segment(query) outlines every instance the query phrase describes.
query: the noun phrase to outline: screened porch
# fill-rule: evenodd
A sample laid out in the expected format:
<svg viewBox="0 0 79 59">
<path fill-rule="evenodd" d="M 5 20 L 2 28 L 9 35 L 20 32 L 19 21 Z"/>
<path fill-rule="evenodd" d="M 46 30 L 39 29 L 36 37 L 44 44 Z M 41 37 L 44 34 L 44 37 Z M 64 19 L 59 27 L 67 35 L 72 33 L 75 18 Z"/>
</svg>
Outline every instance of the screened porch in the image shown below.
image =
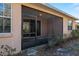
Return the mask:
<svg viewBox="0 0 79 59">
<path fill-rule="evenodd" d="M 54 37 L 59 35 L 62 36 L 63 34 L 63 19 L 60 17 L 46 13 L 35 9 L 24 6 L 22 6 L 22 45 L 23 49 L 26 48 L 37 45 L 47 43 L 49 39 L 55 38 Z"/>
</svg>

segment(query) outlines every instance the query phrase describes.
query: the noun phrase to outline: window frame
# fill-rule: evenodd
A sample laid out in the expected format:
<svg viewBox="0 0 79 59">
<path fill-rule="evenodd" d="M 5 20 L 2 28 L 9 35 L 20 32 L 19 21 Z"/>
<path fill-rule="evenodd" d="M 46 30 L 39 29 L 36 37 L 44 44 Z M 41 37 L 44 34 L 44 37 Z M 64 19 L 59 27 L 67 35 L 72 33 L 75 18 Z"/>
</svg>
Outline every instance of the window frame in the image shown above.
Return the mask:
<svg viewBox="0 0 79 59">
<path fill-rule="evenodd" d="M 2 32 L 0 33 L 0 37 L 4 37 L 9 35 L 10 37 L 12 33 L 12 4 L 11 3 L 7 3 L 5 4 L 10 4 L 11 8 L 10 13 L 11 11 L 11 15 L 9 16 L 5 16 L 4 13 L 4 9 L 3 11 L 3 15 L 0 15 L 0 17 L 5 18 L 10 18 L 11 22 L 10 20 L 11 25 L 10 23 L 11 28 L 10 26 L 10 32 Z M 3 10 L 4 8 L 4 4 L 6 3 L 3 3 Z"/>
<path fill-rule="evenodd" d="M 73 21 L 72 20 L 68 20 L 67 26 L 69 31 L 70 30 L 72 30 L 73 28 Z M 69 25 L 69 21 L 71 21 L 71 26 L 70 26 Z M 68 28 L 70 27 L 71 27 L 71 29 Z"/>
<path fill-rule="evenodd" d="M 33 31 L 33 32 L 31 32 L 31 25 L 30 24 L 31 24 L 31 22 L 33 20 L 35 22 L 36 20 L 35 19 L 30 19 L 30 20 L 29 19 L 23 19 L 26 20 L 25 22 L 29 22 L 30 23 L 29 26 L 30 26 L 30 28 L 29 29 L 30 31 L 29 32 L 23 32 L 23 37 L 35 37 L 35 34 L 36 32 Z M 37 23 L 40 22 L 39 26 L 40 25 L 40 31 L 39 32 L 40 32 L 40 34 L 37 35 L 37 38 L 38 36 L 41 36 L 41 21 L 40 20 L 37 20 Z M 32 33 L 34 33 L 34 36 L 31 36 L 32 35 Z M 25 36 L 25 35 L 28 35 L 28 36 Z M 29 34 L 30 32 L 31 34 Z M 34 23 L 36 25 L 36 24 Z M 24 22 L 24 21 L 23 21 Z M 22 29 L 23 29 L 23 28 Z M 35 29 L 36 30 L 36 29 Z M 37 30 L 38 31 L 38 30 Z M 38 33 L 38 32 L 37 32 Z"/>
</svg>

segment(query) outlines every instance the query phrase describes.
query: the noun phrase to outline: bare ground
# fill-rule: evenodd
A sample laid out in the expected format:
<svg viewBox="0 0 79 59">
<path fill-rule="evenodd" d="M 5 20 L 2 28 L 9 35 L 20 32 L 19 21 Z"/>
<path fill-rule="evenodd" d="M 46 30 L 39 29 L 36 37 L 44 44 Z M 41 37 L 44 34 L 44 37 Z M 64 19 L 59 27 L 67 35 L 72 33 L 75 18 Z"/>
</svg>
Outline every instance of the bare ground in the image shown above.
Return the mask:
<svg viewBox="0 0 79 59">
<path fill-rule="evenodd" d="M 24 50 L 22 54 L 20 55 L 27 56 L 79 56 L 79 39 L 73 39 L 75 40 L 70 40 L 66 42 L 56 46 L 52 48 L 49 48 L 46 46 L 39 48 L 41 47 L 34 47 Z"/>
</svg>

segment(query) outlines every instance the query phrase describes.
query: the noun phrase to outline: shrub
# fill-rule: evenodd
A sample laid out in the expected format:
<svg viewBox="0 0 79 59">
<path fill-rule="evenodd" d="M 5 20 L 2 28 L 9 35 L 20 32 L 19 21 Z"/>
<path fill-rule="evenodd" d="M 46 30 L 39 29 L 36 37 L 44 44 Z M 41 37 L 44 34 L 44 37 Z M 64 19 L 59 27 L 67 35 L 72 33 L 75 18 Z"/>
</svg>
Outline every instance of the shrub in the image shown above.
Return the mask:
<svg viewBox="0 0 79 59">
<path fill-rule="evenodd" d="M 52 39 L 48 40 L 48 47 L 50 48 L 54 47 L 56 43 L 57 43 L 55 39 Z"/>
<path fill-rule="evenodd" d="M 72 33 L 71 31 L 72 38 L 79 38 L 79 30 L 72 30 Z"/>
<path fill-rule="evenodd" d="M 60 43 L 64 41 L 63 37 L 59 36 L 56 37 L 57 43 Z"/>
<path fill-rule="evenodd" d="M 64 42 L 64 41 L 63 37 L 59 36 L 56 36 L 56 37 L 49 40 L 48 41 L 48 45 L 50 48 L 56 46 L 54 45 L 59 44 L 63 42 Z"/>
</svg>

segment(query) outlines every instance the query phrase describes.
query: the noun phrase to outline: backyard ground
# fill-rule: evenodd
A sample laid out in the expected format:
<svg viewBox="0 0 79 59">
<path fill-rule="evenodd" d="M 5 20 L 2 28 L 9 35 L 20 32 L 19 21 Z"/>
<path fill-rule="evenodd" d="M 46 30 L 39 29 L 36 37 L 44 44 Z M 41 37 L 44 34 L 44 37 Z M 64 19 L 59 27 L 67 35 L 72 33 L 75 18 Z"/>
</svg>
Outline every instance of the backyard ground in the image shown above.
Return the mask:
<svg viewBox="0 0 79 59">
<path fill-rule="evenodd" d="M 21 55 L 28 56 L 79 56 L 79 39 L 73 39 L 75 40 L 70 40 L 66 42 L 56 46 L 53 48 L 48 48 L 46 44 L 44 45 L 39 46 L 35 47 L 29 48 L 23 51 Z"/>
</svg>

